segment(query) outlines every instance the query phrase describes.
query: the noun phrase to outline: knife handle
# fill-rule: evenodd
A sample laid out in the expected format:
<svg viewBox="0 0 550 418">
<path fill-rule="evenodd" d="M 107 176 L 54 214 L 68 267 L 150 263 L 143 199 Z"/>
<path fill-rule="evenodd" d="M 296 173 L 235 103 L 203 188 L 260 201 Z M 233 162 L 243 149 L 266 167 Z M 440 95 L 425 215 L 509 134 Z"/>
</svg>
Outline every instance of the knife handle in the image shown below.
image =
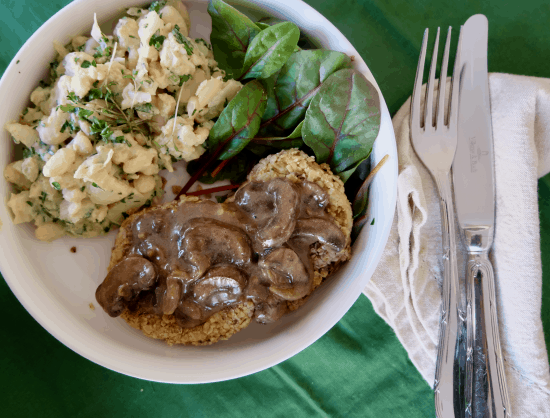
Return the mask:
<svg viewBox="0 0 550 418">
<path fill-rule="evenodd" d="M 434 393 L 436 414 L 437 418 L 461 418 L 461 399 L 460 392 L 461 386 L 455 358 L 458 343 L 459 327 L 463 321 L 459 320 L 458 287 L 457 251 L 456 247 L 455 218 L 451 188 L 451 182 L 449 172 L 434 177 L 439 192 L 442 228 L 442 238 L 444 271 L 442 287 L 442 301 L 439 331 L 439 337 L 434 384 Z"/>
<path fill-rule="evenodd" d="M 492 265 L 488 259 L 486 251 L 478 253 L 470 253 L 466 273 L 467 313 L 467 349 L 465 402 L 466 406 L 465 417 L 470 418 L 486 417 L 511 418 L 511 410 L 503 364 L 496 307 L 495 283 Z"/>
</svg>

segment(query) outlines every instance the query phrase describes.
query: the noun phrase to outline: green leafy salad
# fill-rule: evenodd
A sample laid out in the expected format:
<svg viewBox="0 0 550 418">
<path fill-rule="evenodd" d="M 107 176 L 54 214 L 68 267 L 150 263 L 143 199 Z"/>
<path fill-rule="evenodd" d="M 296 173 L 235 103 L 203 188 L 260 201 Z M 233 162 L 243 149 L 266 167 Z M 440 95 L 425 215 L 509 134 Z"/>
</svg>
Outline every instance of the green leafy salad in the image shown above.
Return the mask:
<svg viewBox="0 0 550 418">
<path fill-rule="evenodd" d="M 368 159 L 380 127 L 380 101 L 375 87 L 358 72 L 351 68 L 352 58 L 343 53 L 321 49 L 305 49 L 309 46 L 301 36 L 300 30 L 295 24 L 267 19 L 254 22 L 242 13 L 220 0 L 211 0 L 208 9 L 213 25 L 211 36 L 212 47 L 219 66 L 227 76 L 246 84 L 222 112 L 212 128 L 204 145 L 207 150 L 198 160 L 191 161 L 187 168 L 192 177 L 184 186 L 180 194 L 187 193 L 195 182 L 212 183 L 226 178 L 237 184 L 243 181 L 248 171 L 259 159 L 283 149 L 299 148 L 316 157 L 317 163 L 325 163 L 345 182 L 348 197 L 352 203 L 357 226 L 362 226 L 367 200 L 367 189 L 365 182 L 369 173 Z"/>
</svg>

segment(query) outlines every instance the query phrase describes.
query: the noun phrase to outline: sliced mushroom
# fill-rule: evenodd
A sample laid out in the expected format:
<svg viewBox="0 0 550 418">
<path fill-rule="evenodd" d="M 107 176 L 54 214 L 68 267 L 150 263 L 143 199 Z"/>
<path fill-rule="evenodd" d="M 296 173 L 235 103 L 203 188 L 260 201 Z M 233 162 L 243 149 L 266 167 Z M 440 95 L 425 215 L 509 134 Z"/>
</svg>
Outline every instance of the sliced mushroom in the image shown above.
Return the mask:
<svg viewBox="0 0 550 418">
<path fill-rule="evenodd" d="M 184 328 L 192 328 L 204 322 L 203 313 L 203 308 L 197 303 L 193 301 L 188 299 L 183 299 L 180 303 L 174 313 L 174 316 L 178 325 Z"/>
<path fill-rule="evenodd" d="M 247 298 L 255 304 L 257 304 L 269 297 L 270 293 L 268 287 L 264 284 L 266 284 L 263 276 L 252 274 L 249 278 L 247 287 L 246 292 Z"/>
<path fill-rule="evenodd" d="M 193 279 L 185 272 L 178 271 L 166 278 L 166 289 L 162 299 L 162 308 L 163 314 L 168 315 L 173 314 L 179 304 L 182 297 L 185 292 L 188 285 Z"/>
<path fill-rule="evenodd" d="M 208 268 L 213 264 L 228 263 L 242 266 L 249 263 L 252 255 L 252 251 L 249 242 L 248 236 L 240 228 L 220 222 L 216 220 L 205 218 L 195 218 L 190 222 L 190 226 L 187 230 L 180 244 L 180 253 L 185 255 L 189 263 L 193 266 L 194 270 L 193 276 L 196 278 L 201 277 Z"/>
<path fill-rule="evenodd" d="M 258 227 L 263 227 L 270 219 L 272 217 L 275 210 L 274 196 L 268 193 L 268 182 L 250 182 L 239 188 L 235 194 L 235 198 L 234 202 L 251 218 Z"/>
<path fill-rule="evenodd" d="M 301 208 L 300 217 L 321 216 L 325 211 L 325 209 L 329 202 L 329 196 L 325 189 L 317 184 L 309 181 L 303 181 L 301 184 Z"/>
<path fill-rule="evenodd" d="M 130 302 L 138 296 L 140 292 L 151 289 L 157 281 L 157 275 L 154 265 L 146 259 L 141 257 L 129 257 L 122 260 L 111 269 L 102 283 L 96 290 L 96 300 L 111 317 L 115 317 L 121 314 L 127 307 Z"/>
<path fill-rule="evenodd" d="M 285 243 L 290 237 L 295 227 L 299 196 L 291 182 L 285 179 L 277 178 L 269 182 L 268 193 L 274 196 L 275 209 L 273 215 L 265 226 L 258 231 L 257 236 L 260 243 L 263 248 L 275 248 Z"/>
<path fill-rule="evenodd" d="M 231 265 L 223 265 L 211 268 L 195 285 L 193 299 L 198 303 L 206 308 L 213 309 L 234 304 L 241 299 L 248 280 L 239 269 Z"/>
<path fill-rule="evenodd" d="M 278 248 L 270 253 L 259 262 L 259 266 L 263 269 L 264 273 L 271 283 L 270 291 L 285 300 L 296 300 L 302 298 L 311 292 L 312 288 L 312 278 L 306 267 L 296 252 L 289 248 Z"/>
<path fill-rule="evenodd" d="M 292 239 L 300 239 L 301 243 L 305 245 L 310 245 L 316 242 L 329 245 L 338 251 L 340 251 L 345 248 L 346 242 L 346 237 L 338 225 L 327 219 L 314 217 L 310 218 L 300 219 L 296 222 L 296 226 L 292 235 Z"/>
<path fill-rule="evenodd" d="M 264 301 L 256 305 L 254 315 L 255 320 L 259 323 L 263 324 L 267 324 L 272 323 L 276 321 L 282 317 L 288 311 L 288 307 L 286 301 L 282 300 L 274 295 L 272 295 Z"/>
</svg>

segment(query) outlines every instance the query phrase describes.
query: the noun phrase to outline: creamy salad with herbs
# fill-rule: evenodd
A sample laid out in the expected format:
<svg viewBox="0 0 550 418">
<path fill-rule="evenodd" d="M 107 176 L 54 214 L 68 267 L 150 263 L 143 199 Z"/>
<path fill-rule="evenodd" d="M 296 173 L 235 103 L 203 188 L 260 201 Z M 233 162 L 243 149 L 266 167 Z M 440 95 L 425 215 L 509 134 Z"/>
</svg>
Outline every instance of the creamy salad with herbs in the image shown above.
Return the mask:
<svg viewBox="0 0 550 418">
<path fill-rule="evenodd" d="M 49 242 L 65 235 L 91 237 L 103 234 L 118 226 L 129 213 L 150 204 L 163 193 L 159 170 L 173 171 L 172 163 L 197 159 L 205 151 L 203 146 L 216 119 L 242 87 L 239 81 L 227 79 L 224 71 L 218 68 L 210 46 L 205 40 L 188 38 L 190 23 L 188 12 L 179 0 L 155 1 L 146 9 L 131 7 L 118 22 L 112 35 L 102 33 L 95 16 L 90 36 L 76 36 L 66 45 L 55 43 L 56 58 L 50 64 L 50 81 L 41 83 L 30 95 L 31 105 L 22 112 L 20 119 L 4 125 L 15 142 L 24 145 L 23 158 L 8 165 L 4 171 L 4 177 L 16 187 L 6 203 L 13 213 L 13 223 L 33 222 L 36 226 L 36 238 Z"/>
</svg>

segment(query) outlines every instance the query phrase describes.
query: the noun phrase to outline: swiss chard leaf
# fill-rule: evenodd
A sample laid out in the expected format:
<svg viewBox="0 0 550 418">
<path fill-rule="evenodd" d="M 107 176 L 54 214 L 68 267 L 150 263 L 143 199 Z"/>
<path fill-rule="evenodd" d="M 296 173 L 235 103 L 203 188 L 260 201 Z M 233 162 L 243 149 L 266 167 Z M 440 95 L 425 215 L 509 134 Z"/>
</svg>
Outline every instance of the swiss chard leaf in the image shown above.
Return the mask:
<svg viewBox="0 0 550 418">
<path fill-rule="evenodd" d="M 292 54 L 281 70 L 265 81 L 267 87 L 268 97 L 267 107 L 262 120 L 260 136 L 282 135 L 304 118 L 308 105 L 319 90 L 323 82 L 332 74 L 341 69 L 351 67 L 351 59 L 345 54 L 339 52 L 324 50 L 304 50 Z"/>
<path fill-rule="evenodd" d="M 255 154 L 263 157 L 270 154 L 270 153 L 277 152 L 284 149 L 299 148 L 303 146 L 302 133 L 303 120 L 294 130 L 291 134 L 285 137 L 260 137 L 252 139 L 252 140 L 246 148 Z"/>
<path fill-rule="evenodd" d="M 346 194 L 352 205 L 353 219 L 363 215 L 367 207 L 368 201 L 368 186 L 365 182 L 370 171 L 370 159 L 367 158 L 357 164 L 357 168 L 350 177 L 346 185 Z"/>
<path fill-rule="evenodd" d="M 214 54 L 219 67 L 226 71 L 228 77 L 233 77 L 238 76 L 243 65 L 248 46 L 254 37 L 259 33 L 261 29 L 242 13 L 220 0 L 211 0 L 208 7 L 208 11 L 212 19 L 212 31 L 210 37 Z"/>
<path fill-rule="evenodd" d="M 266 28 L 270 27 L 270 25 L 264 22 L 258 21 L 254 23 L 262 30 L 266 29 Z"/>
<path fill-rule="evenodd" d="M 247 49 L 242 71 L 239 79 L 256 78 L 268 78 L 282 67 L 296 48 L 300 35 L 300 30 L 296 25 L 290 22 L 283 22 L 264 29 L 254 38 Z"/>
<path fill-rule="evenodd" d="M 303 140 L 314 152 L 318 163 L 328 163 L 335 174 L 347 172 L 343 177 L 347 179 L 353 171 L 354 166 L 365 159 L 369 155 L 380 128 L 380 102 L 378 94 L 374 86 L 359 73 L 351 69 L 342 69 L 331 75 L 325 82 L 308 107 L 303 127 Z"/>
<path fill-rule="evenodd" d="M 259 130 L 261 119 L 266 107 L 267 94 L 261 83 L 257 81 L 253 81 L 246 84 L 224 109 L 211 130 L 207 142 L 208 149 L 212 150 L 223 146 L 222 152 L 218 155 L 220 160 L 228 159 L 237 154 L 246 146 Z"/>
<path fill-rule="evenodd" d="M 184 186 L 178 195 L 186 193 L 197 180 L 203 175 L 205 171 L 212 168 L 212 164 L 218 159 L 223 160 L 231 158 L 236 155 L 246 146 L 259 130 L 262 115 L 265 110 L 267 95 L 265 89 L 259 81 L 253 81 L 246 84 L 224 109 L 212 128 L 205 144 L 209 151 L 207 157 L 201 159 L 200 167 Z"/>
<path fill-rule="evenodd" d="M 370 152 L 369 154 L 365 159 L 361 160 L 354 164 L 349 168 L 339 174 L 339 176 L 344 182 L 356 180 L 357 171 L 361 169 L 366 163 L 368 167 L 368 157 L 370 156 Z M 361 184 L 355 188 L 357 189 Z M 351 202 L 352 198 L 350 198 Z"/>
<path fill-rule="evenodd" d="M 212 172 L 217 168 L 215 164 L 203 172 L 202 176 L 198 179 L 201 183 L 210 184 L 223 180 L 229 180 L 233 183 L 237 184 L 243 182 L 251 168 L 256 164 L 260 157 L 254 155 L 253 153 L 249 152 L 247 148 L 233 158 L 232 158 L 230 162 L 221 169 L 217 175 L 212 176 Z M 197 173 L 201 167 L 201 160 L 197 159 L 189 162 L 187 165 L 187 170 L 190 175 L 193 175 Z"/>
</svg>

